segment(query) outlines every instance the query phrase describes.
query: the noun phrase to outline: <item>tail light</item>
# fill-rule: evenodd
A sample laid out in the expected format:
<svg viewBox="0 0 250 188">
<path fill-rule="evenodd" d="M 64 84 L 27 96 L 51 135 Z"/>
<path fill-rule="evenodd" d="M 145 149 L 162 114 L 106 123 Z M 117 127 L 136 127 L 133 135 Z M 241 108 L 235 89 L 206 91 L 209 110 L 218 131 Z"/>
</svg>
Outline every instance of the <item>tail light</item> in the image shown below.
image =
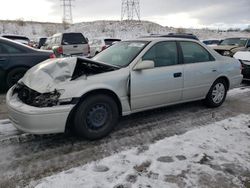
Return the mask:
<svg viewBox="0 0 250 188">
<path fill-rule="evenodd" d="M 57 53 L 59 54 L 63 54 L 63 50 L 62 46 L 61 46 L 57 48 Z"/>
<path fill-rule="evenodd" d="M 102 51 L 106 49 L 108 47 L 106 45 L 102 47 Z"/>
<path fill-rule="evenodd" d="M 53 53 L 49 55 L 49 58 L 54 59 L 52 58 L 56 58 L 55 54 Z"/>
</svg>

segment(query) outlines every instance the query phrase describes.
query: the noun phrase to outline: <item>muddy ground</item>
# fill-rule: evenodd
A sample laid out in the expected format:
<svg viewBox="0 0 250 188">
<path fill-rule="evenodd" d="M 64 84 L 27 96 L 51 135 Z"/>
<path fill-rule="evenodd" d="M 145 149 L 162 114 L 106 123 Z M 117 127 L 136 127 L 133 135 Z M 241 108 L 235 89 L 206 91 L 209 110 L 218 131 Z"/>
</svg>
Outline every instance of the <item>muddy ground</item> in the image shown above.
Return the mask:
<svg viewBox="0 0 250 188">
<path fill-rule="evenodd" d="M 14 187 L 18 186 L 22 187 L 26 185 L 31 181 L 36 180 L 49 175 L 78 166 L 85 164 L 91 161 L 100 159 L 124 148 L 149 144 L 166 137 L 172 136 L 176 134 L 182 134 L 189 130 L 221 120 L 236 116 L 242 113 L 250 114 L 250 92 L 246 92 L 236 95 L 230 95 L 222 107 L 214 109 L 206 108 L 200 101 L 158 109 L 136 114 L 123 118 L 111 135 L 101 140 L 92 142 L 82 139 L 62 134 L 40 136 L 36 136 L 19 132 L 11 128 L 6 131 L 0 132 L 0 187 Z M 0 119 L 7 118 L 6 108 L 4 104 L 0 104 Z M 4 95 L 1 95 L 0 100 L 4 102 Z"/>
</svg>

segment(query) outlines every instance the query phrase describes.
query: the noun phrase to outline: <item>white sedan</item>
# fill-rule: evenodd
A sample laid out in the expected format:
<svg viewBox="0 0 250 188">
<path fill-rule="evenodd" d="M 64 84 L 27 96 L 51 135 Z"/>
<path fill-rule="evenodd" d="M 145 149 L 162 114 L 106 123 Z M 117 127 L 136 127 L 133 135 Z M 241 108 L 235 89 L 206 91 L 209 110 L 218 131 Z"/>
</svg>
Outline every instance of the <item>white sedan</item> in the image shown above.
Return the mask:
<svg viewBox="0 0 250 188">
<path fill-rule="evenodd" d="M 35 134 L 59 133 L 72 130 L 79 135 L 89 139 L 98 139 L 110 133 L 118 121 L 119 117 L 146 110 L 175 104 L 204 99 L 208 107 L 217 107 L 223 104 L 228 90 L 238 86 L 242 82 L 241 65 L 238 60 L 220 55 L 205 45 L 195 40 L 175 38 L 146 38 L 141 39 L 119 42 L 91 59 L 73 57 L 69 58 L 48 60 L 30 69 L 20 81 L 8 91 L 7 98 L 10 119 L 17 128 L 23 131 Z"/>
</svg>

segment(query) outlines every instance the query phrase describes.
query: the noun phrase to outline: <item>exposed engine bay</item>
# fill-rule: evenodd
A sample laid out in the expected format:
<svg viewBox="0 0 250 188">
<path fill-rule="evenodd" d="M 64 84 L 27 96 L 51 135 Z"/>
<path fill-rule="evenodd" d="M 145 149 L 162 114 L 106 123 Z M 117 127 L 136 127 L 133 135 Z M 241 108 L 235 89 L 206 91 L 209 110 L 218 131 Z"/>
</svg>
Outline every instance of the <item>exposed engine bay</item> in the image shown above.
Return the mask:
<svg viewBox="0 0 250 188">
<path fill-rule="evenodd" d="M 119 69 L 115 67 L 110 65 L 105 64 L 101 64 L 93 61 L 88 61 L 85 59 L 78 58 L 76 64 L 71 80 L 74 80 L 84 75 L 87 76 L 98 74 L 111 71 L 112 71 Z"/>
<path fill-rule="evenodd" d="M 50 107 L 58 105 L 58 100 L 60 96 L 60 93 L 56 90 L 52 91 L 54 92 L 47 93 L 43 93 L 43 94 L 31 89 L 24 85 L 18 83 L 15 87 L 13 93 L 13 94 L 17 94 L 18 98 L 24 103 L 31 106 L 38 107 Z"/>
</svg>

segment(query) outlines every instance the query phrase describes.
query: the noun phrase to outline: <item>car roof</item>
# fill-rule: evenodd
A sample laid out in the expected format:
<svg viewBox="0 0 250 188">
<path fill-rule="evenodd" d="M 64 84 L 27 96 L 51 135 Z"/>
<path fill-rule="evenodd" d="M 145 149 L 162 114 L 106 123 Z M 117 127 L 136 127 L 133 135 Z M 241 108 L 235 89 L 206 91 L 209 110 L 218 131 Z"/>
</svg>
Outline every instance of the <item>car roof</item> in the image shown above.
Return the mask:
<svg viewBox="0 0 250 188">
<path fill-rule="evenodd" d="M 249 37 L 229 37 L 231 38 L 226 38 L 222 40 L 231 39 L 250 39 Z"/>
<path fill-rule="evenodd" d="M 10 38 L 23 39 L 29 40 L 29 38 L 27 36 L 21 35 L 8 34 L 5 34 L 1 35 L 1 37 L 8 38 L 9 37 Z"/>
<path fill-rule="evenodd" d="M 9 43 L 13 45 L 18 46 L 21 48 L 25 49 L 26 50 L 31 50 L 33 51 L 36 50 L 28 46 L 18 42 L 14 41 L 16 40 L 7 39 L 9 38 L 0 37 L 0 41 L 6 41 L 4 42 Z"/>
<path fill-rule="evenodd" d="M 144 38 L 139 38 L 132 40 L 125 40 L 128 41 L 145 41 L 149 42 L 158 41 L 156 42 L 165 41 L 193 41 L 197 42 L 197 40 L 193 39 L 186 38 L 172 37 L 165 37 L 167 38 L 161 37 L 142 37 Z"/>
</svg>

